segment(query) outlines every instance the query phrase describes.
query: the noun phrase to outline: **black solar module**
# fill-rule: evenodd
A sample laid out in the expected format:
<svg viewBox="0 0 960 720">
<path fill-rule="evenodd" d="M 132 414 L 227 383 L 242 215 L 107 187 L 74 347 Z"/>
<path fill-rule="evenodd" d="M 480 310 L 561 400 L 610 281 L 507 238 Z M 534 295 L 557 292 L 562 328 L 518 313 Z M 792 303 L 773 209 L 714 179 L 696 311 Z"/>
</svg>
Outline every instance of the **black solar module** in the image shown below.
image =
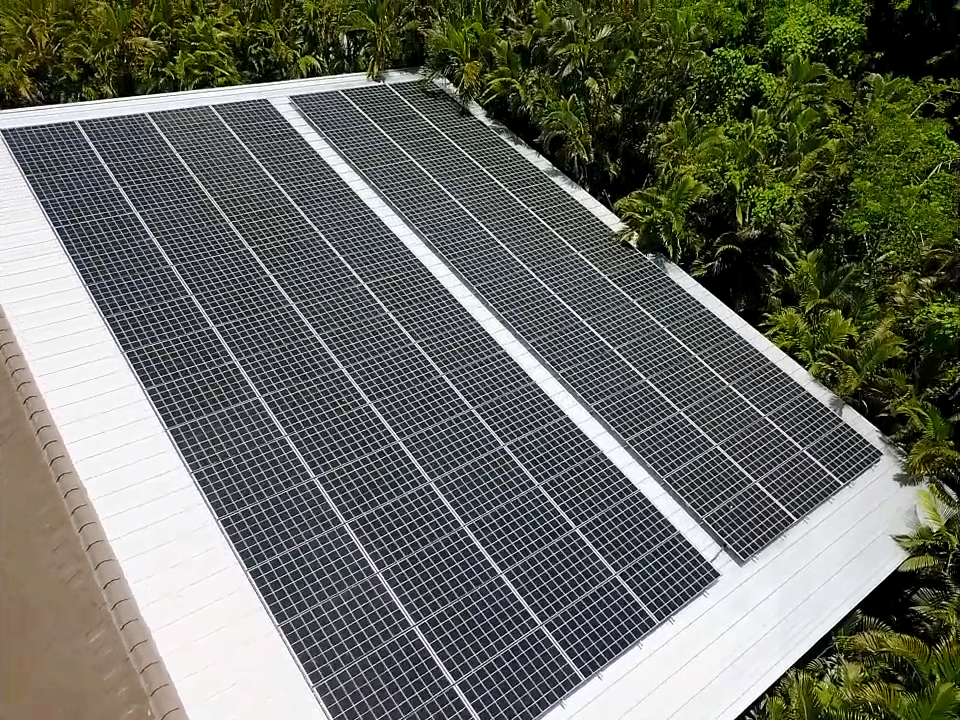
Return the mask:
<svg viewBox="0 0 960 720">
<path fill-rule="evenodd" d="M 328 140 L 439 253 L 555 372 L 596 412 L 726 547 L 742 560 L 755 554 L 824 500 L 880 460 L 880 452 L 674 282 L 648 259 L 612 245 L 609 229 L 587 209 L 481 123 L 441 93 L 427 95 L 417 83 L 402 83 L 292 98 L 301 111 Z"/>
<path fill-rule="evenodd" d="M 718 575 L 699 553 L 545 394 L 284 119 L 264 101 L 4 131 L 5 139 L 232 545 L 325 707 L 334 718 L 535 718 L 706 588 Z"/>
</svg>

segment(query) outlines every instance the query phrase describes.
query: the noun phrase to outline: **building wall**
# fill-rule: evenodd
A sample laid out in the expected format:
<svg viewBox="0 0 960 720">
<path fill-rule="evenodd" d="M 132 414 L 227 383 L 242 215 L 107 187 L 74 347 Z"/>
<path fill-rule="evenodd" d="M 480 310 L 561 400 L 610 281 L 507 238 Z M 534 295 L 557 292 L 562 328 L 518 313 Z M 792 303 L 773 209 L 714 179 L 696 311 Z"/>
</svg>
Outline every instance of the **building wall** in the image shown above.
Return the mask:
<svg viewBox="0 0 960 720">
<path fill-rule="evenodd" d="M 65 506 L 7 372 L 0 372 L 0 716 L 5 720 L 61 720 L 138 720 L 152 717 L 146 695 L 131 664 Z"/>
</svg>

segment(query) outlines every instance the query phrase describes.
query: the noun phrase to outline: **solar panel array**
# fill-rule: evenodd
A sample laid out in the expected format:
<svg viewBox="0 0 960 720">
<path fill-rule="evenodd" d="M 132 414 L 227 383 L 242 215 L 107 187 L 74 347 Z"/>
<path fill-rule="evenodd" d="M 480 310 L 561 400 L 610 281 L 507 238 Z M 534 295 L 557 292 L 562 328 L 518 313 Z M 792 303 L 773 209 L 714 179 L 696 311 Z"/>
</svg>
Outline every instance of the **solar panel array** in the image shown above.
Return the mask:
<svg viewBox="0 0 960 720">
<path fill-rule="evenodd" d="M 498 345 L 271 105 L 257 102 L 4 130 L 6 142 L 257 590 L 332 718 L 536 718 L 705 589 L 718 574 Z"/>
<path fill-rule="evenodd" d="M 724 546 L 742 561 L 752 557 L 805 515 L 881 459 L 879 451 L 640 254 L 613 245 L 608 227 L 476 118 L 466 114 L 443 93 L 426 94 L 416 82 L 293 97 L 292 101 L 338 152 L 352 164 L 467 283 L 623 441 Z"/>
</svg>

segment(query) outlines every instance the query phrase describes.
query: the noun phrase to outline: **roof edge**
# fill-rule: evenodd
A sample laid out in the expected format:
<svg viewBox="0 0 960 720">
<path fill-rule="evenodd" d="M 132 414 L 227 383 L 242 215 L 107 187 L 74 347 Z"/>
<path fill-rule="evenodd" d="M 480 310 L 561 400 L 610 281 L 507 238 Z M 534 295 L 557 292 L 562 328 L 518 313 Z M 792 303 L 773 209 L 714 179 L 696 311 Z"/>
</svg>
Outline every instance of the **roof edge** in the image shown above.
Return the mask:
<svg viewBox="0 0 960 720">
<path fill-rule="evenodd" d="M 408 82 L 423 78 L 419 68 L 388 70 L 376 81 L 361 72 L 255 84 L 242 84 L 220 87 L 151 94 L 25 107 L 0 111 L 0 130 L 12 128 L 161 111 L 166 109 L 194 107 L 257 99 L 268 99 L 314 92 L 332 91 L 382 83 Z"/>
<path fill-rule="evenodd" d="M 120 566 L 100 523 L 99 518 L 67 452 L 65 444 L 41 395 L 4 310 L 0 305 L 0 361 L 13 382 L 16 394 L 25 410 L 43 457 L 48 465 L 111 617 L 145 693 L 154 716 L 160 720 L 184 720 L 188 717 Z"/>
</svg>

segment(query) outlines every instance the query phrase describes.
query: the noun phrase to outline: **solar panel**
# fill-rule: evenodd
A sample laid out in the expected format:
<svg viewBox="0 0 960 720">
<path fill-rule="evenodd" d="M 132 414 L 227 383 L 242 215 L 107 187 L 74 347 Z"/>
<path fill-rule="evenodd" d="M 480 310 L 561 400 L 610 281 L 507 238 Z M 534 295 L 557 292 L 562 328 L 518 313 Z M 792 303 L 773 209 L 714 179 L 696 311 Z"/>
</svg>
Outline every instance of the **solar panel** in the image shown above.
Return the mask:
<svg viewBox="0 0 960 720">
<path fill-rule="evenodd" d="M 268 103 L 254 102 L 3 131 L 4 138 L 234 549 L 324 706 L 334 718 L 535 718 L 706 588 L 718 576 L 710 564 L 563 413 Z"/>
<path fill-rule="evenodd" d="M 647 258 L 613 245 L 606 225 L 475 118 L 460 112 L 446 96 L 426 95 L 416 82 L 293 97 L 300 111 L 484 300 L 622 440 L 727 549 L 744 561 L 769 544 L 817 505 L 880 460 L 880 452 L 669 278 Z"/>
</svg>

